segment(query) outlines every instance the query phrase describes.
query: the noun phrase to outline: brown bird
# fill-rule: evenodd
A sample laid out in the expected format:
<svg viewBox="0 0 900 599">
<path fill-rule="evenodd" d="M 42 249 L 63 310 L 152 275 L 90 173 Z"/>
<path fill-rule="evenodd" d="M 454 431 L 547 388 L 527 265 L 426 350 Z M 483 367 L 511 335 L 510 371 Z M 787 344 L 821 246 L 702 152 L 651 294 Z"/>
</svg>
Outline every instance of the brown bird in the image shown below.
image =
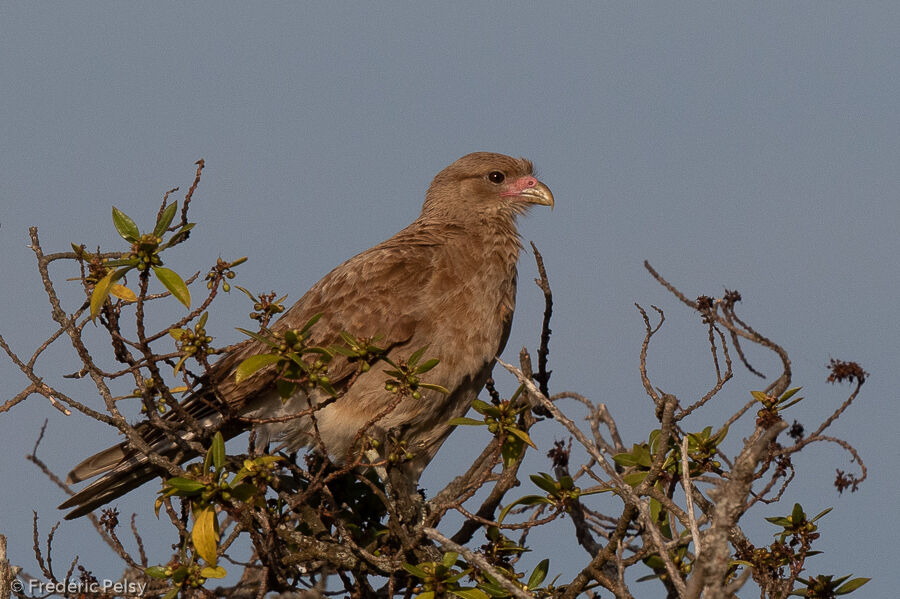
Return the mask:
<svg viewBox="0 0 900 599">
<path fill-rule="evenodd" d="M 382 414 L 366 434 L 400 431 L 414 457 L 407 466 L 415 481 L 451 431 L 450 419 L 463 415 L 486 383 L 497 357 L 507 342 L 515 304 L 517 262 L 521 247 L 515 220 L 533 204 L 553 206 L 552 192 L 534 176 L 531 161 L 480 151 L 462 157 L 436 175 L 428 190 L 420 216 L 398 234 L 344 262 L 319 281 L 272 326 L 274 333 L 301 327 L 317 314 L 322 316 L 310 330 L 309 344 L 325 347 L 341 343 L 341 331 L 360 339 L 378 337 L 376 342 L 393 361 L 405 359 L 426 345 L 425 359 L 436 358 L 440 363 L 421 378 L 450 392 L 424 389 L 418 399 L 407 393 L 393 409 L 388 409 L 398 396 L 385 389 L 386 374 L 377 366 L 361 373 L 357 364 L 338 354 L 328 366 L 328 376 L 339 397 L 310 416 L 256 426 L 262 444 L 272 440 L 288 451 L 317 445 L 339 462 L 357 449 L 361 430 Z M 222 413 L 264 418 L 284 416 L 307 409 L 330 397 L 322 391 L 298 392 L 284 403 L 275 386 L 276 374 L 269 368 L 237 383 L 234 370 L 247 357 L 268 352 L 269 346 L 250 338 L 214 365 L 207 384 L 184 402 L 185 409 L 207 429 L 221 429 L 227 438 L 237 435 L 248 423 L 225 417 Z M 82 516 L 162 473 L 126 441 L 86 459 L 72 470 L 67 480 L 69 484 L 106 474 L 62 504 L 61 509 L 75 508 L 65 518 Z M 138 429 L 156 453 L 186 460 L 173 441 L 141 424 Z M 322 443 L 316 440 L 313 423 Z"/>
</svg>

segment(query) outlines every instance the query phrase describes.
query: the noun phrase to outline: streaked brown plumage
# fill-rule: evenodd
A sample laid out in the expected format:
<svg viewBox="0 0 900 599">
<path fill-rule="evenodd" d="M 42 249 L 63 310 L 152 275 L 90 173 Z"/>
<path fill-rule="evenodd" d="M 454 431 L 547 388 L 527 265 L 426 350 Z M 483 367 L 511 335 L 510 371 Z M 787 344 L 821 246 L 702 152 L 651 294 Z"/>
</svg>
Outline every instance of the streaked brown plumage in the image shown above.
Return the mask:
<svg viewBox="0 0 900 599">
<path fill-rule="evenodd" d="M 425 390 L 419 400 L 407 396 L 375 425 L 377 431 L 400 430 L 414 456 L 409 470 L 417 478 L 452 429 L 446 422 L 465 413 L 484 385 L 508 336 L 515 304 L 516 266 L 521 247 L 515 221 L 531 204 L 554 205 L 551 191 L 534 177 L 530 161 L 480 151 L 460 158 L 433 178 L 419 218 L 393 237 L 343 263 L 319 281 L 271 327 L 276 331 L 300 327 L 316 314 L 323 314 L 312 330 L 311 344 L 329 346 L 340 342 L 339 332 L 346 331 L 359 338 L 381 335 L 378 341 L 392 359 L 405 358 L 427 344 L 427 358 L 439 358 L 439 364 L 425 376 L 427 381 L 450 389 L 449 395 Z M 248 340 L 215 364 L 210 376 L 213 383 L 186 400 L 185 409 L 206 426 L 222 429 L 229 437 L 239 433 L 242 426 L 223 419 L 208 399 L 212 389 L 232 413 L 265 418 L 295 413 L 325 398 L 323 393 L 297 393 L 284 405 L 273 386 L 274 374 L 265 371 L 236 384 L 233 369 L 246 357 L 267 351 L 259 341 Z M 396 397 L 385 390 L 382 368 L 374 368 L 353 378 L 356 366 L 339 357 L 329 364 L 329 378 L 343 396 L 315 413 L 316 423 L 323 443 L 331 457 L 339 461 L 351 451 L 358 431 Z M 92 456 L 74 468 L 67 481 L 71 483 L 107 473 L 60 506 L 64 509 L 75 508 L 66 518 L 78 517 L 146 482 L 159 473 L 143 456 L 123 443 Z M 257 427 L 262 440 L 276 441 L 291 451 L 314 443 L 311 420 L 307 417 Z M 175 455 L 172 442 L 149 430 L 144 436 L 157 453 Z"/>
</svg>

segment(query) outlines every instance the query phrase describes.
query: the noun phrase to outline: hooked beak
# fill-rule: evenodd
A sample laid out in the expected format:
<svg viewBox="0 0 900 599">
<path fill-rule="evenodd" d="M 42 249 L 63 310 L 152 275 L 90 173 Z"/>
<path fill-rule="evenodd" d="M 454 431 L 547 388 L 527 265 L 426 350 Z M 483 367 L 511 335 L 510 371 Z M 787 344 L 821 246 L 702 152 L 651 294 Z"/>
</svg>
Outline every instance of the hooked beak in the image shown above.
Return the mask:
<svg viewBox="0 0 900 599">
<path fill-rule="evenodd" d="M 552 208 L 554 207 L 554 198 L 550 189 L 544 184 L 538 181 L 536 185 L 528 187 L 520 192 L 518 196 L 528 203 L 549 206 Z"/>
<path fill-rule="evenodd" d="M 533 176 L 529 175 L 520 178 L 510 182 L 505 190 L 499 194 L 506 197 L 514 197 L 525 203 L 550 206 L 552 210 L 554 203 L 553 195 L 548 187 Z"/>
</svg>

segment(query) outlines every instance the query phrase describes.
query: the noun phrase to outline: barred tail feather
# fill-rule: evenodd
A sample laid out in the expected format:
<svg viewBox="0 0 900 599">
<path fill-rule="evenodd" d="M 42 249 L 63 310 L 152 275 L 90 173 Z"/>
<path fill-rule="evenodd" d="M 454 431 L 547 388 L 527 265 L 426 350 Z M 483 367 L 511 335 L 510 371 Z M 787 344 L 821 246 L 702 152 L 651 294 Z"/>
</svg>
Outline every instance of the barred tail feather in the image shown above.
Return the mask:
<svg viewBox="0 0 900 599">
<path fill-rule="evenodd" d="M 58 507 L 63 510 L 75 508 L 64 517 L 68 520 L 80 517 L 142 485 L 157 476 L 165 474 L 164 470 L 152 464 L 145 455 L 129 447 L 127 443 L 121 443 L 90 456 L 74 467 L 67 477 L 66 483 L 71 485 L 103 474 L 103 476 L 72 496 Z M 223 417 L 213 407 L 208 394 L 201 391 L 185 400 L 183 407 L 204 429 L 215 430 L 221 427 Z M 174 459 L 179 452 L 179 447 L 159 431 L 147 427 L 145 423 L 137 427 L 138 432 L 157 455 Z M 181 463 L 193 458 L 193 454 L 181 455 Z M 226 431 L 226 438 L 234 437 L 234 432 Z M 168 418 L 174 417 L 174 412 L 169 412 Z"/>
<path fill-rule="evenodd" d="M 86 515 L 97 508 L 110 502 L 147 482 L 161 473 L 160 469 L 149 462 L 145 456 L 135 455 L 122 461 L 109 469 L 108 473 L 71 497 L 57 507 L 64 510 L 75 508 L 65 515 L 65 519 L 70 520 Z M 117 450 L 122 451 L 122 446 L 117 446 L 103 451 L 93 457 L 99 457 Z M 72 472 L 71 480 L 82 465 L 81 464 Z"/>
</svg>

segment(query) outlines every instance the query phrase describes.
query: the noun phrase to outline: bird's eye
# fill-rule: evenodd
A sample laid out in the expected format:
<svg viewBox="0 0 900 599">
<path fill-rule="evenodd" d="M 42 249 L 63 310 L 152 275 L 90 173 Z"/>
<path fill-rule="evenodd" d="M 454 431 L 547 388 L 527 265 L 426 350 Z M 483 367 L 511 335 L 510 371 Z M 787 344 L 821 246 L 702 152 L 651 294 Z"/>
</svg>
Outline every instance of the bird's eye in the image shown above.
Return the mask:
<svg viewBox="0 0 900 599">
<path fill-rule="evenodd" d="M 494 171 L 489 173 L 488 177 L 491 182 L 497 184 L 501 183 L 505 180 L 505 176 L 502 172 Z"/>
</svg>

